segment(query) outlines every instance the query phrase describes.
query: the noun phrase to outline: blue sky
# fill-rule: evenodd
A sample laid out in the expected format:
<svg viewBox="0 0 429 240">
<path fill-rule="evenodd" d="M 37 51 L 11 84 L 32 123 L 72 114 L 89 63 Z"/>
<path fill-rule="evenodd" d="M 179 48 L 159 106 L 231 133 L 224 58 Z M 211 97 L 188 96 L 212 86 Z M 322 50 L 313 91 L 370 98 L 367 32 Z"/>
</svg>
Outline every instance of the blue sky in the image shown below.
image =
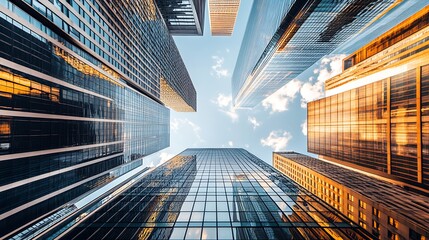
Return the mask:
<svg viewBox="0 0 429 240">
<path fill-rule="evenodd" d="M 229 37 L 211 37 L 207 10 L 206 15 L 204 36 L 174 37 L 175 40 L 195 87 L 197 94 L 198 111 L 194 113 L 178 113 L 171 110 L 171 123 L 170 127 L 171 135 L 169 147 L 145 159 L 145 163 L 149 165 L 155 165 L 162 161 L 166 160 L 186 149 L 192 147 L 237 147 L 244 148 L 263 160 L 271 164 L 273 151 L 293 150 L 302 153 L 307 153 L 305 124 L 306 120 L 306 102 L 323 97 L 323 84 L 325 80 L 341 72 L 342 57 L 351 53 L 381 33 L 403 20 L 428 3 L 420 0 L 409 0 L 402 3 L 393 11 L 375 23 L 358 37 L 338 48 L 332 55 L 326 56 L 284 87 L 253 109 L 233 109 L 231 99 L 231 80 L 252 4 L 250 0 L 242 0 L 234 29 L 233 35 Z"/>
</svg>

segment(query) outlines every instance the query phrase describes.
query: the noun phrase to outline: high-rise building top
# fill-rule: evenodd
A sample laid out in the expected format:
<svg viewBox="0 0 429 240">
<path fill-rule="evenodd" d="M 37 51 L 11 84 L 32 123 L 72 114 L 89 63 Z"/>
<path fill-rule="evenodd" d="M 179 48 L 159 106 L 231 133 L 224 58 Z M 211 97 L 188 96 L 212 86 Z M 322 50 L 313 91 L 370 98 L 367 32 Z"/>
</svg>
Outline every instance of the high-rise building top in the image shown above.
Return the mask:
<svg viewBox="0 0 429 240">
<path fill-rule="evenodd" d="M 312 1 L 254 1 L 249 20 L 243 40 L 232 79 L 232 90 L 235 107 L 253 107 L 297 76 L 325 55 L 331 52 L 342 43 L 356 35 L 376 18 L 382 14 L 397 1 L 392 0 L 345 1 L 316 0 Z"/>
<path fill-rule="evenodd" d="M 429 197 L 407 190 L 397 185 L 392 184 L 337 165 L 294 152 L 279 152 L 273 154 L 273 166 L 284 174 L 346 215 L 357 223 L 369 230 L 382 239 L 386 239 L 390 236 L 395 235 L 404 239 L 422 239 L 421 237 L 429 237 Z M 399 226 L 393 226 L 395 221 Z M 389 222 L 389 218 L 395 219 Z"/>
<path fill-rule="evenodd" d="M 178 155 L 134 182 L 131 186 L 117 197 L 105 201 L 100 209 L 89 215 L 82 215 L 78 222 L 72 219 L 63 223 L 66 227 L 59 232 L 66 230 L 60 237 L 66 239 L 130 239 L 134 238 L 149 239 L 333 239 L 371 239 L 370 235 L 359 226 L 350 222 L 346 217 L 286 177 L 269 165 L 243 149 L 188 149 Z"/>
<path fill-rule="evenodd" d="M 158 6 L 164 19 L 169 31 L 172 35 L 203 35 L 204 29 L 205 10 L 206 0 L 156 0 Z"/>
<path fill-rule="evenodd" d="M 232 35 L 234 28 L 236 19 L 240 4 L 240 0 L 209 0 L 209 8 L 210 24 L 211 32 L 213 36 L 228 36 Z"/>
<path fill-rule="evenodd" d="M 169 146 L 170 122 L 170 111 L 160 101 L 164 98 L 160 82 L 169 89 L 169 94 L 175 94 L 177 101 L 169 103 L 180 109 L 196 110 L 195 90 L 175 44 L 154 1 L 103 1 L 91 0 L 75 1 L 16 1 L 2 0 L 0 4 L 0 192 L 0 238 L 4 239 L 32 226 L 43 216 L 50 214 L 63 204 L 81 195 L 113 181 L 131 170 L 141 166 L 143 157 Z"/>
<path fill-rule="evenodd" d="M 429 121 L 428 117 L 429 95 L 429 49 L 429 5 L 416 14 L 387 32 L 377 39 L 362 48 L 345 60 L 345 71 L 327 82 L 327 97 L 308 104 L 308 151 L 317 154 L 322 158 L 344 164 L 385 177 L 425 192 L 429 192 Z"/>
</svg>

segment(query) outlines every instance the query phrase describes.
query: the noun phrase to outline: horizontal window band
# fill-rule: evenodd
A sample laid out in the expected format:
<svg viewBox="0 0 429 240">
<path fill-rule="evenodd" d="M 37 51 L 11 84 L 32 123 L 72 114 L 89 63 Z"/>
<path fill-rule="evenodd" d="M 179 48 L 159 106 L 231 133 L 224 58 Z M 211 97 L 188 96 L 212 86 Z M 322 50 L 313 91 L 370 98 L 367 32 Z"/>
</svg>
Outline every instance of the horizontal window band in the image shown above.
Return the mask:
<svg viewBox="0 0 429 240">
<path fill-rule="evenodd" d="M 124 141 L 115 141 L 117 142 L 112 142 L 96 144 L 72 147 L 60 148 L 44 150 L 28 152 L 12 154 L 9 154 L 0 156 L 0 161 L 6 161 L 15 159 L 35 156 L 51 154 L 79 150 L 96 147 L 111 145 L 120 143 L 124 143 Z M 1 112 L 0 110 L 0 114 L 1 116 Z"/>
<path fill-rule="evenodd" d="M 87 166 L 100 162 L 116 157 L 123 155 L 123 153 L 119 153 L 117 154 L 111 155 L 93 160 L 65 168 L 57 170 L 43 174 L 29 178 L 12 183 L 2 186 L 0 186 L 0 192 L 4 191 L 20 186 L 36 181 L 53 176 L 67 172 L 73 170 Z"/>
<path fill-rule="evenodd" d="M 53 114 L 37 113 L 20 111 L 6 110 L 0 110 L 0 116 L 20 117 L 35 118 L 53 119 L 64 120 L 86 121 L 101 122 L 110 122 L 123 123 L 126 121 L 120 120 L 105 119 L 95 118 L 91 118 L 79 117 L 64 115 Z"/>
<path fill-rule="evenodd" d="M 69 83 L 65 82 L 61 80 L 29 68 L 8 60 L 4 58 L 0 57 L 0 61 L 3 66 L 16 70 L 23 72 L 28 74 L 45 80 L 62 86 L 82 92 L 98 97 L 112 101 L 114 100 L 112 99 L 102 95 L 85 89 Z"/>
</svg>

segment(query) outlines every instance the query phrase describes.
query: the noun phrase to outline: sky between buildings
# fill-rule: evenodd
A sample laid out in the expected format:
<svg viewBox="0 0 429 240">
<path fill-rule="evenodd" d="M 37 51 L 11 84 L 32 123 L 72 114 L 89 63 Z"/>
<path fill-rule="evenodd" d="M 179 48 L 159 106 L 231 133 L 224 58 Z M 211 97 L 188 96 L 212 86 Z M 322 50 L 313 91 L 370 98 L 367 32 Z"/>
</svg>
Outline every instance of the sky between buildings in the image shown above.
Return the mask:
<svg viewBox="0 0 429 240">
<path fill-rule="evenodd" d="M 187 148 L 204 147 L 238 147 L 246 149 L 268 163 L 272 164 L 272 152 L 291 150 L 302 153 L 307 154 L 306 121 L 306 102 L 324 97 L 323 86 L 324 81 L 341 72 L 343 58 L 379 35 L 405 19 L 429 3 L 425 0 L 405 0 L 392 11 L 359 35 L 341 46 L 332 54 L 323 58 L 295 79 L 288 83 L 282 88 L 253 109 L 233 109 L 231 94 L 231 80 L 237 59 L 253 1 L 249 0 L 242 0 L 234 29 L 233 35 L 228 37 L 211 37 L 207 8 L 206 13 L 204 36 L 176 37 L 174 38 L 196 89 L 198 108 L 196 113 L 177 113 L 171 110 L 171 121 L 170 130 L 171 134 L 170 147 L 152 155 L 145 159 L 145 165 L 156 165 L 172 157 Z"/>
</svg>

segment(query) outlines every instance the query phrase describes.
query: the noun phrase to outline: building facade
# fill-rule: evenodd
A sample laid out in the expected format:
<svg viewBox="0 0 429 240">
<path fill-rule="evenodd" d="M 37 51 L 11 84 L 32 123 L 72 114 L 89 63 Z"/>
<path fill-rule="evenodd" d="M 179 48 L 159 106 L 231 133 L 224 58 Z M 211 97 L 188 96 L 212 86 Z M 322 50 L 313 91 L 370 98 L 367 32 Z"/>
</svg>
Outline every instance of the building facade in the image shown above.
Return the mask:
<svg viewBox="0 0 429 240">
<path fill-rule="evenodd" d="M 160 11 L 171 34 L 176 35 L 203 35 L 204 29 L 205 8 L 206 4 L 206 0 L 156 0 L 158 6 Z"/>
<path fill-rule="evenodd" d="M 0 238 L 17 231 L 26 224 L 41 217 L 80 195 L 112 181 L 123 174 L 143 164 L 141 158 L 169 146 L 169 109 L 163 105 L 190 110 L 196 110 L 196 95 L 192 83 L 174 42 L 154 1 L 138 1 L 139 5 L 124 1 L 111 2 L 91 0 L 73 1 L 16 1 L 2 0 L 0 4 L 0 210 Z M 163 85 L 176 95 L 175 102 L 163 102 Z"/>
<path fill-rule="evenodd" d="M 214 36 L 228 36 L 232 35 L 234 28 L 236 19 L 240 4 L 240 0 L 209 0 L 209 10 L 210 22 L 211 34 Z"/>
<path fill-rule="evenodd" d="M 71 224 L 65 223 L 68 227 L 53 234 L 64 239 L 213 239 L 329 239 L 335 238 L 348 239 L 372 239 L 370 235 L 359 226 L 350 222 L 346 217 L 282 174 L 269 165 L 243 149 L 188 149 L 137 180 L 117 197 L 106 201 L 98 210 Z"/>
<path fill-rule="evenodd" d="M 317 154 L 322 158 L 382 176 L 402 185 L 406 185 L 420 191 L 429 192 L 429 117 L 428 107 L 429 103 L 429 5 L 411 17 L 352 54 L 344 60 L 345 71 L 339 75 L 326 81 L 325 87 L 327 97 L 308 104 L 308 151 Z"/>
<path fill-rule="evenodd" d="M 289 81 L 295 78 L 325 55 L 331 52 L 342 43 L 353 37 L 374 20 L 385 14 L 388 9 L 401 1 L 391 0 L 351 1 L 333 1 L 329 0 L 299 1 L 288 0 L 290 1 L 254 1 L 232 80 L 232 93 L 236 107 L 247 108 L 253 108 L 264 99 L 282 87 Z M 271 14 L 266 16 L 267 11 Z"/>
<path fill-rule="evenodd" d="M 273 166 L 297 183 L 346 215 L 353 221 L 369 231 L 380 239 L 429 239 L 429 197 L 407 190 L 398 186 L 331 163 L 294 152 L 279 152 L 273 154 Z"/>
</svg>

